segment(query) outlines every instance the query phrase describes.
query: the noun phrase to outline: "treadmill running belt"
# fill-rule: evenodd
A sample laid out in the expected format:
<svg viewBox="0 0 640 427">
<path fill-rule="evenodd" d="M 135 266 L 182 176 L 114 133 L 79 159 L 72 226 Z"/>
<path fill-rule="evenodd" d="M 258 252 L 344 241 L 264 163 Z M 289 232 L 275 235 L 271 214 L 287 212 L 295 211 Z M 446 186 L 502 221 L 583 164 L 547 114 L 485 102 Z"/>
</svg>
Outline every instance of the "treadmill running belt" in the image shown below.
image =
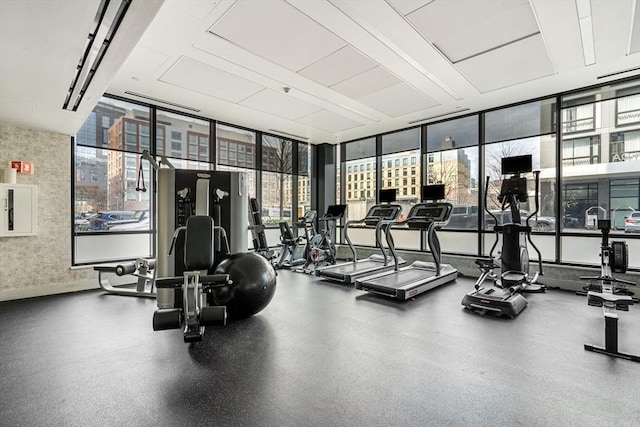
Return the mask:
<svg viewBox="0 0 640 427">
<path fill-rule="evenodd" d="M 433 271 L 415 268 L 408 268 L 410 269 L 400 270 L 387 275 L 367 280 L 363 280 L 362 284 L 366 286 L 373 286 L 383 288 L 390 288 L 397 289 L 402 287 L 428 278 L 436 275 L 435 271 Z"/>
</svg>

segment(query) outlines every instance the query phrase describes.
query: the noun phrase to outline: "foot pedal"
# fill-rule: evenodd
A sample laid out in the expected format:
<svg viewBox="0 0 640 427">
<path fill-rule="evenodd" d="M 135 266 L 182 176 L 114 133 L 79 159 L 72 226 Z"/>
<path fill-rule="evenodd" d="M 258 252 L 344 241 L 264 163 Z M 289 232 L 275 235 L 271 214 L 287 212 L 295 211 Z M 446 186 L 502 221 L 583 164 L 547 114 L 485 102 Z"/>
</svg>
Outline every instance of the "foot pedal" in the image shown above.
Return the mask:
<svg viewBox="0 0 640 427">
<path fill-rule="evenodd" d="M 202 307 L 200 314 L 200 322 L 199 322 L 201 326 L 222 326 L 226 325 L 227 314 L 225 306 L 211 306 L 207 307 Z"/>
<path fill-rule="evenodd" d="M 173 329 L 178 329 L 181 327 L 182 319 L 182 309 L 162 309 L 154 311 L 153 320 L 153 330 L 155 331 Z"/>
<path fill-rule="evenodd" d="M 196 325 L 192 325 L 186 327 L 183 335 L 185 343 L 190 343 L 201 342 L 203 338 L 203 332 L 202 328 Z"/>
</svg>

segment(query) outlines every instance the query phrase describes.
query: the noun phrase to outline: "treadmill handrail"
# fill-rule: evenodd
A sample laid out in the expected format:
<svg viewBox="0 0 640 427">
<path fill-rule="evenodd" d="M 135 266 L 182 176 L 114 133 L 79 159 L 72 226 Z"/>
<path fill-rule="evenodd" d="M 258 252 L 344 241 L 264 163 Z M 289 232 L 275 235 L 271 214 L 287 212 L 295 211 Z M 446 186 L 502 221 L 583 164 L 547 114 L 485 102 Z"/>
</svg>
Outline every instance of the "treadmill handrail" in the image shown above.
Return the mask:
<svg viewBox="0 0 640 427">
<path fill-rule="evenodd" d="M 357 264 L 357 251 L 348 234 L 349 227 L 358 224 L 365 224 L 366 228 L 371 226 L 366 225 L 365 221 L 375 217 L 369 216 L 365 216 L 364 218 L 356 220 L 350 220 L 345 223 L 344 232 L 344 237 L 348 244 L 353 256 L 352 264 Z M 381 236 L 381 223 L 389 221 L 380 219 L 376 225 L 375 232 L 376 246 L 380 247 L 384 260 L 384 265 L 387 265 L 388 257 L 382 245 Z M 395 204 L 377 204 L 369 208 L 369 212 L 377 207 L 386 206 L 398 207 L 397 212 L 398 217 L 402 213 L 402 209 L 401 205 Z"/>
</svg>

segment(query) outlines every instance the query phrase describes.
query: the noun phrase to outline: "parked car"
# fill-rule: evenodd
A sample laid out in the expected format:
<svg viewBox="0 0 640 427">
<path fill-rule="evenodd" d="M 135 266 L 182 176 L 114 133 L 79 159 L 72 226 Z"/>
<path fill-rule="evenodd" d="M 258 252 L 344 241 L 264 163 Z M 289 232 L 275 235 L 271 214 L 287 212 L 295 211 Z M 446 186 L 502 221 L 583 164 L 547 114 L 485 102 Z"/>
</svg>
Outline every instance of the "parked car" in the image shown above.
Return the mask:
<svg viewBox="0 0 640 427">
<path fill-rule="evenodd" d="M 90 219 L 90 230 L 108 230 L 109 224 L 115 221 L 129 220 L 133 219 L 135 211 L 108 211 L 104 212 L 98 212 L 94 217 Z"/>
<path fill-rule="evenodd" d="M 91 218 L 78 213 L 77 212 L 74 216 L 74 231 L 86 231 L 90 229 L 90 223 L 89 218 Z"/>
<path fill-rule="evenodd" d="M 473 229 L 477 227 L 478 217 L 478 206 L 466 205 L 462 205 L 460 206 L 454 206 L 452 210 L 451 214 L 445 227 L 454 228 Z"/>
<path fill-rule="evenodd" d="M 640 211 L 633 211 L 629 215 L 625 217 L 625 225 L 624 227 L 625 233 L 631 233 L 640 232 Z"/>
<path fill-rule="evenodd" d="M 555 229 L 556 223 L 554 217 L 543 216 L 537 215 L 531 219 L 530 224 L 533 231 L 550 231 Z M 499 211 L 497 210 L 492 210 L 491 212 L 498 220 L 501 225 L 507 223 L 511 222 L 511 214 L 510 210 Z M 491 216 L 485 213 L 485 222 L 488 227 L 494 226 L 495 222 Z M 522 224 L 525 224 L 527 218 L 531 213 L 525 210 L 521 210 L 521 216 Z"/>
<path fill-rule="evenodd" d="M 108 223 L 106 229 L 111 230 L 141 230 L 149 228 L 149 210 L 139 210 L 134 212 L 132 217 L 115 220 Z"/>
</svg>

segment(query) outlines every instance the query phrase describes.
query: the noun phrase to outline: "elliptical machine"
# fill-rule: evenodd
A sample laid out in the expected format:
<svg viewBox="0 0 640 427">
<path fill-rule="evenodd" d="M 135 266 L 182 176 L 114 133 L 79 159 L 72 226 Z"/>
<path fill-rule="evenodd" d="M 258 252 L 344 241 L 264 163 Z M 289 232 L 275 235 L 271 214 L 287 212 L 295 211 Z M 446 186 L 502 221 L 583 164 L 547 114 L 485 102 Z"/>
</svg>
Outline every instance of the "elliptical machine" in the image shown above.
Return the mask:
<svg viewBox="0 0 640 427">
<path fill-rule="evenodd" d="M 618 333 L 617 326 L 618 318 L 616 310 L 628 311 L 630 305 L 634 304 L 633 293 L 627 286 L 636 286 L 636 283 L 614 278 L 611 272 L 624 273 L 628 267 L 628 247 L 624 241 L 613 241 L 609 245 L 609 232 L 611 228 L 611 220 L 597 220 L 597 227 L 602 233 L 601 254 L 601 272 L 599 277 L 580 277 L 581 280 L 588 280 L 589 284 L 583 288 L 587 293 L 587 301 L 589 306 L 603 307 L 605 323 L 605 348 L 585 344 L 583 349 L 640 363 L 640 356 L 618 352 Z"/>
<path fill-rule="evenodd" d="M 500 225 L 498 219 L 488 208 L 487 200 L 490 177 L 486 177 L 485 194 L 485 209 L 495 222 L 494 231 L 496 239 L 490 251 L 489 258 L 475 260 L 482 273 L 474 285 L 475 290 L 465 295 L 461 304 L 466 308 L 483 314 L 488 313 L 514 318 L 527 306 L 528 302 L 521 293 L 544 292 L 547 287 L 537 283 L 539 276 L 543 274 L 541 253 L 531 239 L 531 229 L 529 222 L 539 211 L 539 171 L 534 171 L 535 189 L 535 210 L 526 219 L 525 225 L 522 224 L 522 217 L 519 204 L 528 200 L 526 178 L 519 175 L 532 171 L 532 155 L 502 158 L 502 175 L 513 175 L 503 180 L 498 198 L 502 212 L 509 208 L 511 215 L 511 223 Z M 529 257 L 527 242 L 531 245 L 538 255 L 538 271 L 531 277 L 529 269 Z M 499 261 L 494 257 L 494 251 L 502 234 L 502 249 Z M 487 277 L 493 279 L 493 286 L 486 287 L 482 286 Z M 500 277 L 495 272 L 496 267 L 501 269 Z"/>
</svg>

